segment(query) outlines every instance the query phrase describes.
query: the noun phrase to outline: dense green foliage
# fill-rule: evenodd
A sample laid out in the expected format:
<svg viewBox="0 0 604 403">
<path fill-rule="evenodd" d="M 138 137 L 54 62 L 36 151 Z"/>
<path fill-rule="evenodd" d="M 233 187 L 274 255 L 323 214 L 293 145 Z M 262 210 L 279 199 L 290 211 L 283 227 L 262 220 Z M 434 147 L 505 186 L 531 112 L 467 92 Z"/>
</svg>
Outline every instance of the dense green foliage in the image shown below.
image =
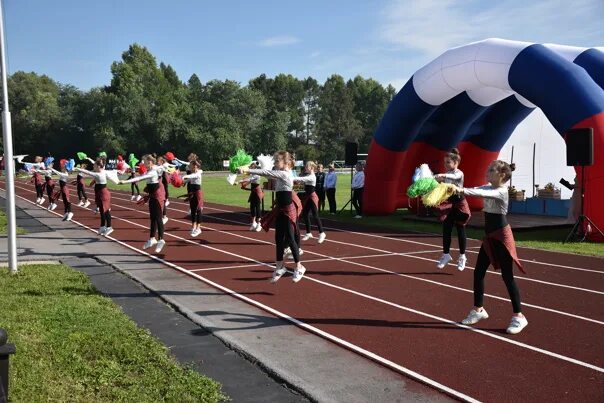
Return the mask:
<svg viewBox="0 0 604 403">
<path fill-rule="evenodd" d="M 322 85 L 311 77 L 301 79 L 281 73 L 272 79 L 263 74 L 243 86 L 239 82 L 214 80 L 203 83 L 195 73 L 184 83 L 171 66 L 160 62 L 143 46 L 133 43 L 111 67 L 112 79 L 108 86 L 82 91 L 72 86 L 58 83 L 46 76 L 34 73 L 16 72 L 9 79 L 9 98 L 12 116 L 15 154 L 48 155 L 74 158 L 76 152 L 83 151 L 93 155 L 102 150 L 111 156 L 120 153 L 174 152 L 182 160 L 191 152 L 197 153 L 203 161 L 204 169 L 216 169 L 239 148 L 244 148 L 249 154 L 271 153 L 278 149 L 285 149 L 296 153 L 296 159 L 311 159 L 326 162 L 344 157 L 344 141 L 359 141 L 361 152 L 365 152 L 379 121 L 395 91 L 392 86 L 384 87 L 376 81 L 358 76 L 346 82 L 340 75 L 332 75 Z"/>
</svg>

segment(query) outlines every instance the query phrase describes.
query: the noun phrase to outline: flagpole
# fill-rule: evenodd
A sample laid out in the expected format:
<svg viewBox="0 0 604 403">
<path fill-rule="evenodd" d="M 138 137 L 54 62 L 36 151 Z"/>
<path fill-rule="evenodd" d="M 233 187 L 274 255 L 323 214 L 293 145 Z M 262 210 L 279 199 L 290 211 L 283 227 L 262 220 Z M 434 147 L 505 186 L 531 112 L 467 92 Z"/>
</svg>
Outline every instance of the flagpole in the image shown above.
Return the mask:
<svg viewBox="0 0 604 403">
<path fill-rule="evenodd" d="M 4 153 L 6 184 L 6 205 L 8 238 L 8 260 L 9 270 L 13 273 L 17 272 L 16 222 L 15 205 L 15 191 L 14 176 L 15 178 L 12 139 L 11 116 L 9 110 L 7 83 L 6 56 L 5 48 L 4 27 L 4 18 L 2 0 L 0 0 L 0 62 L 2 86 L 2 122 Z"/>
</svg>

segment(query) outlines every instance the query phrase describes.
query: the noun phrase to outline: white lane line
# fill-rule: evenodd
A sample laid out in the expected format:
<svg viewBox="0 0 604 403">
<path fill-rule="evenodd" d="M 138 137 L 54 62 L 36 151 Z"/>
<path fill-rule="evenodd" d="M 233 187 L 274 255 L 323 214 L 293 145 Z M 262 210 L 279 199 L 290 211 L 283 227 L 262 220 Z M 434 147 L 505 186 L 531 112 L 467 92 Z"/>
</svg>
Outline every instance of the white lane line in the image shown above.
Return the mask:
<svg viewBox="0 0 604 403">
<path fill-rule="evenodd" d="M 473 293 L 473 290 L 471 290 L 436 281 L 402 273 L 398 273 L 393 271 L 348 260 L 332 257 L 331 259 L 366 268 L 377 271 L 388 273 L 397 276 L 407 278 L 432 284 L 468 293 Z M 601 321 L 591 318 L 574 314 L 567 312 L 534 304 L 523 302 L 524 306 L 539 310 L 545 311 L 601 325 L 604 325 L 604 321 Z M 203 228 L 247 240 L 251 240 L 256 242 L 274 246 L 271 242 L 245 236 L 226 231 L 220 230 L 205 226 Z M 485 293 L 484 296 L 486 297 L 508 302 L 510 298 L 501 297 L 494 295 Z M 124 206 L 117 205 L 125 209 L 132 211 L 148 216 L 149 213 Z M 434 262 L 434 260 L 410 255 L 409 258 L 424 260 Z M 307 253 L 323 257 L 324 258 L 330 258 L 329 256 L 309 251 Z M 177 222 L 188 224 L 188 222 L 176 219 L 171 219 Z M 220 219 L 231 222 L 240 223 L 232 220 Z M 130 200 L 121 199 L 116 197 L 116 199 L 128 201 Z M 203 245 L 193 242 L 196 245 L 203 246 Z M 26 189 L 28 192 L 33 193 L 34 192 Z"/>
<path fill-rule="evenodd" d="M 454 321 L 411 308 L 379 298 L 320 280 L 311 277 L 307 275 L 303 278 L 314 282 L 377 302 L 438 321 L 455 326 L 520 347 L 587 368 L 599 372 L 604 373 L 604 368 L 547 350 L 514 340 L 483 330 L 470 327 Z M 273 266 L 269 264 L 231 252 L 220 250 L 206 245 L 200 244 L 185 238 L 166 232 L 163 234 L 182 241 L 223 253 L 241 259 L 254 262 L 261 265 L 273 268 Z M 156 258 L 149 254 L 109 236 L 108 238 L 151 257 Z M 148 228 L 145 226 L 123 218 L 115 217 L 116 220 L 120 220 L 141 228 Z M 311 326 L 287 315 L 288 318 L 295 319 L 294 323 L 299 322 L 302 327 Z M 200 276 L 198 277 L 209 283 L 214 284 L 221 289 L 225 288 Z M 124 208 L 128 210 L 138 211 L 127 207 L 115 204 L 116 206 Z M 264 305 L 257 302 L 246 297 L 246 299 L 255 304 Z M 157 259 L 171 266 L 177 266 L 158 258 Z M 181 269 L 192 275 L 198 276 L 198 275 L 182 268 Z M 19 196 L 17 196 L 32 204 L 34 203 Z M 229 293 L 235 295 L 235 292 L 229 290 Z M 60 214 L 50 211 L 55 215 L 60 216 Z M 332 334 L 326 333 L 328 336 L 335 337 Z M 271 307 L 266 307 L 272 311 L 274 311 Z M 79 225 L 84 225 L 77 222 L 75 222 Z"/>
</svg>

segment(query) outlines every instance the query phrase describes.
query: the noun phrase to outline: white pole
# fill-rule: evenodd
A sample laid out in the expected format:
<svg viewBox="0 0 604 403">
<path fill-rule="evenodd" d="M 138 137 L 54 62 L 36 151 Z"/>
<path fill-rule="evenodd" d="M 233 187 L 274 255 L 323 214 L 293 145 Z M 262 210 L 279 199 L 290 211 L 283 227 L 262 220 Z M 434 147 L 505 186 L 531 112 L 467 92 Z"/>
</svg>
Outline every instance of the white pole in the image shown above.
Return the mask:
<svg viewBox="0 0 604 403">
<path fill-rule="evenodd" d="M 14 164 L 12 139 L 11 116 L 9 110 L 7 83 L 6 56 L 5 49 L 4 26 L 2 1 L 0 0 L 0 64 L 2 80 L 2 121 L 4 154 L 6 185 L 6 206 L 8 234 L 8 261 L 10 272 L 17 273 L 16 223 L 15 207 Z"/>
</svg>

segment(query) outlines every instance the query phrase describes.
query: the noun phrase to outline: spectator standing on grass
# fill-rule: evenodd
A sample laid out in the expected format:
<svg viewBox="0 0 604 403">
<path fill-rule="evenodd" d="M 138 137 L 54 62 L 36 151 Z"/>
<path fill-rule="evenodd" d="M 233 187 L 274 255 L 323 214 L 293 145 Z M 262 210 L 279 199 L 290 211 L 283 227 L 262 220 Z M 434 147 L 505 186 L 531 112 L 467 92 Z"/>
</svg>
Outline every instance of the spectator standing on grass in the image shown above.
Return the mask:
<svg viewBox="0 0 604 403">
<path fill-rule="evenodd" d="M 325 184 L 324 182 L 325 193 L 328 200 L 329 206 L 330 214 L 334 214 L 337 212 L 336 195 L 337 176 L 334 165 L 333 163 L 328 166 L 328 172 L 325 176 Z"/>
<path fill-rule="evenodd" d="M 352 203 L 356 211 L 356 216 L 353 218 L 362 218 L 362 204 L 364 185 L 364 170 L 363 163 L 359 162 L 356 165 L 356 172 L 353 177 L 351 187 L 353 191 Z"/>
</svg>

